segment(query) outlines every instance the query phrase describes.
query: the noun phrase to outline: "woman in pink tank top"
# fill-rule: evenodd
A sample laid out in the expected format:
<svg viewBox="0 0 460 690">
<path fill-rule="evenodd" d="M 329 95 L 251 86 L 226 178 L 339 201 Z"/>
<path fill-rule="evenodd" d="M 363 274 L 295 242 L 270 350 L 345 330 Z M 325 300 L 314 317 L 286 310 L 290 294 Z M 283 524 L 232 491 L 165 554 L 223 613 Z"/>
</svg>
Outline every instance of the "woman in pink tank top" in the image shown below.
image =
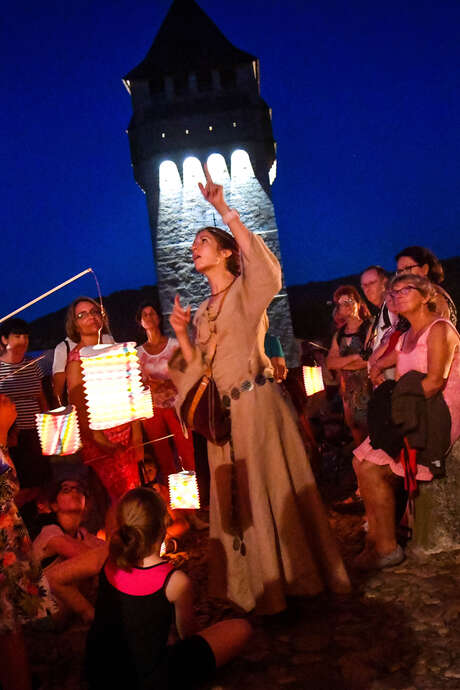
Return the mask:
<svg viewBox="0 0 460 690">
<path fill-rule="evenodd" d="M 410 274 L 395 277 L 390 286 L 390 292 L 398 312 L 410 322 L 410 329 L 402 335 L 396 347 L 398 355 L 397 366 L 397 379 L 412 370 L 427 374 L 421 383 L 426 399 L 441 391 L 451 415 L 451 444 L 460 436 L 460 336 L 450 321 L 439 317 L 434 310 L 434 292 L 431 284 L 426 278 Z M 396 542 L 394 475 L 404 476 L 403 466 L 380 449 L 374 449 L 368 437 L 355 451 L 354 465 L 365 506 L 369 527 L 365 549 L 356 560 L 357 568 L 382 568 L 395 565 L 404 559 L 404 552 Z M 418 464 L 416 477 L 418 481 L 430 481 L 433 477 L 428 467 Z"/>
</svg>

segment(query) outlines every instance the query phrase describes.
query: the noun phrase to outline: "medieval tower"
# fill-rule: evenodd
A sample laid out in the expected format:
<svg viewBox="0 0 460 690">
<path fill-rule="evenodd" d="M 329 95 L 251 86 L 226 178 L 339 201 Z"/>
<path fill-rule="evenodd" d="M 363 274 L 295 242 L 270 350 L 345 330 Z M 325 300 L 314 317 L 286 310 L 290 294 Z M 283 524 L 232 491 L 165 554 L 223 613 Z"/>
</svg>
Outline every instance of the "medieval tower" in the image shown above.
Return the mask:
<svg viewBox="0 0 460 690">
<path fill-rule="evenodd" d="M 191 304 L 193 309 L 208 296 L 207 282 L 194 271 L 190 249 L 195 234 L 202 226 L 223 224 L 202 197 L 196 182 L 205 181 L 202 166 L 206 161 L 214 181 L 223 184 L 228 204 L 238 210 L 243 221 L 250 229 L 260 234 L 275 254 L 280 258 L 278 233 L 270 188 L 276 173 L 276 145 L 273 138 L 270 109 L 260 95 L 259 59 L 233 46 L 194 0 L 174 0 L 153 44 L 142 62 L 123 78 L 132 99 L 133 113 L 128 132 L 135 180 L 146 194 L 161 304 L 164 316 L 170 313 L 175 294 L 180 293 L 182 304 Z M 288 299 L 284 287 L 269 307 L 270 331 L 280 337 L 289 362 L 293 364 L 295 349 Z"/>
</svg>

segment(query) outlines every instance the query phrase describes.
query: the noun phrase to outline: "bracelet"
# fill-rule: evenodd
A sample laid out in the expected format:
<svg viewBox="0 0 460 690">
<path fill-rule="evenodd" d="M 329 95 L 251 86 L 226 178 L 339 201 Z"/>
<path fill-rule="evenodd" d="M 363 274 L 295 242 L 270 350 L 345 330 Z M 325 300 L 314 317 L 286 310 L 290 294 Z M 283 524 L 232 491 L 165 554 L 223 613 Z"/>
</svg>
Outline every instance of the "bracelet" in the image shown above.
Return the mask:
<svg viewBox="0 0 460 690">
<path fill-rule="evenodd" d="M 239 214 L 237 210 L 235 209 L 229 209 L 229 211 L 228 211 L 221 216 L 222 220 L 225 225 L 229 225 L 230 222 L 234 220 L 239 220 Z"/>
</svg>

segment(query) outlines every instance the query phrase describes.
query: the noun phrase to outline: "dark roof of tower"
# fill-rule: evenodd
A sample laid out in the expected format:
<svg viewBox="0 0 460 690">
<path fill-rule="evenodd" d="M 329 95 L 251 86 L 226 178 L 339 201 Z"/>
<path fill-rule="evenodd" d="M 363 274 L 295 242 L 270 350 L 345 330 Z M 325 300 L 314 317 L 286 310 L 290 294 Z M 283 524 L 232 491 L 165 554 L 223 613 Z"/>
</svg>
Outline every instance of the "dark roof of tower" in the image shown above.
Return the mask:
<svg viewBox="0 0 460 690">
<path fill-rule="evenodd" d="M 255 60 L 254 56 L 235 47 L 224 35 L 194 0 L 174 0 L 149 51 L 143 61 L 125 76 L 125 80 L 147 79 L 157 74 L 172 74 L 186 70 L 190 71 L 204 67 L 230 66 Z"/>
</svg>

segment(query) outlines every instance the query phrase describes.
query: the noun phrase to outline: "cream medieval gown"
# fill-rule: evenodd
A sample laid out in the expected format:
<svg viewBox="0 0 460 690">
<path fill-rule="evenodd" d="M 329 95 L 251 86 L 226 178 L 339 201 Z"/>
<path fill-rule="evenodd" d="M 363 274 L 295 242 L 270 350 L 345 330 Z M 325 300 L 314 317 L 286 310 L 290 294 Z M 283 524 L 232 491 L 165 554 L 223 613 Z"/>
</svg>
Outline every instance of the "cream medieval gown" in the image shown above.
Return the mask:
<svg viewBox="0 0 460 690">
<path fill-rule="evenodd" d="M 230 395 L 233 456 L 232 460 L 230 442 L 221 447 L 208 443 L 209 464 L 211 473 L 209 587 L 211 596 L 227 598 L 246 611 L 254 609 L 261 613 L 275 613 L 286 608 L 286 595 L 315 595 L 326 587 L 339 592 L 348 591 L 349 581 L 322 504 L 292 409 L 278 383 L 266 381 L 261 385 L 253 382 L 259 374 L 272 375 L 271 363 L 264 352 L 264 338 L 268 323 L 265 310 L 281 287 L 281 269 L 277 259 L 258 236 L 252 235 L 249 253 L 242 257 L 243 271 L 230 288 L 211 332 L 206 309 L 208 300 L 201 304 L 195 315 L 196 341 L 193 361 L 187 365 L 179 350 L 170 362 L 171 377 L 179 390 L 178 410 L 189 390 L 206 369 L 207 359 L 215 349 L 212 371 L 221 396 Z M 240 387 L 243 382 L 250 382 L 253 388 L 240 393 L 238 399 L 232 389 Z"/>
</svg>

